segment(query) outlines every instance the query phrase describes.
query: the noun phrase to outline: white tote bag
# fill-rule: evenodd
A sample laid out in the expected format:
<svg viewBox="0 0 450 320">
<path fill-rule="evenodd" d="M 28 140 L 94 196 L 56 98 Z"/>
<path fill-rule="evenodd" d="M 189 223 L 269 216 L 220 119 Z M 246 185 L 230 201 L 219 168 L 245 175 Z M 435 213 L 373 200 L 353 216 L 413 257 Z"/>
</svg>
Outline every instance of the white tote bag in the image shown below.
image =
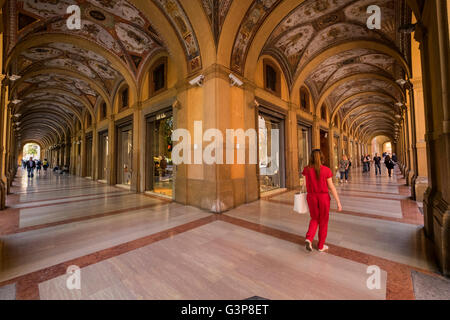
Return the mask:
<svg viewBox="0 0 450 320">
<path fill-rule="evenodd" d="M 294 206 L 294 211 L 300 214 L 307 214 L 309 213 L 309 209 L 307 201 L 307 193 L 297 193 L 296 195 L 295 193 Z"/>
</svg>

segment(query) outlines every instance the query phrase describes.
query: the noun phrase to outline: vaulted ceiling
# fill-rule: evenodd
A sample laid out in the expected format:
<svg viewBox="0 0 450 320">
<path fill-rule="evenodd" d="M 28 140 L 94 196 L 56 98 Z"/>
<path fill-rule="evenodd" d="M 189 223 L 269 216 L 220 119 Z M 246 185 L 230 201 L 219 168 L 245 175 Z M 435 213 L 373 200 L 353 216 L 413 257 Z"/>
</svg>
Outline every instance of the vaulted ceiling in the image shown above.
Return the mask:
<svg viewBox="0 0 450 320">
<path fill-rule="evenodd" d="M 41 140 L 49 144 L 74 133 L 77 121 L 82 123 L 86 114 L 94 115 L 100 101 L 104 101 L 111 107 L 112 100 L 119 86 L 125 82 L 130 86 L 139 87 L 148 62 L 158 53 L 165 52 L 172 56 L 178 53 L 184 56 L 186 75 L 194 75 L 213 62 L 205 52 L 214 48 L 218 55 L 225 55 L 232 71 L 253 81 L 246 73 L 249 64 L 254 63 L 251 53 L 257 46 L 259 56 L 270 56 L 279 63 L 290 91 L 290 98 L 295 104 L 300 86 L 306 86 L 317 109 L 325 104 L 331 116 L 338 116 L 351 129 L 362 128 L 368 132 L 393 132 L 399 108 L 396 104 L 405 100 L 404 91 L 395 81 L 409 77 L 408 67 L 410 54 L 409 36 L 398 32 L 398 28 L 411 21 L 411 9 L 407 6 L 416 0 L 251 0 L 149 0 L 145 3 L 139 0 L 9 0 L 6 9 L 6 48 L 8 73 L 22 76 L 12 85 L 11 100 L 16 100 L 15 113 L 19 115 L 21 140 Z M 380 30 L 369 30 L 366 25 L 368 5 L 378 5 L 382 11 L 382 26 Z M 67 26 L 67 7 L 76 3 L 81 9 L 82 30 L 69 30 Z M 220 48 L 228 53 L 217 52 Z"/>
</svg>

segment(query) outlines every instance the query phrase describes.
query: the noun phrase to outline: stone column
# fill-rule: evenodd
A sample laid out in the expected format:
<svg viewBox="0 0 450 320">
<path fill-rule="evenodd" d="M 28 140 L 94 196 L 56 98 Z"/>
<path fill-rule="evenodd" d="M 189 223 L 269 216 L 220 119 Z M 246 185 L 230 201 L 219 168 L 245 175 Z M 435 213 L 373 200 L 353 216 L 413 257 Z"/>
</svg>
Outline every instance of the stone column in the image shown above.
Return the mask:
<svg viewBox="0 0 450 320">
<path fill-rule="evenodd" d="M 313 118 L 312 135 L 312 149 L 320 149 L 320 117 L 316 115 L 315 114 Z"/>
<path fill-rule="evenodd" d="M 416 195 L 416 181 L 419 174 L 418 171 L 418 166 L 417 145 L 417 141 L 416 118 L 416 114 L 415 105 L 414 90 L 412 82 L 407 82 L 407 87 L 409 95 L 410 109 L 411 136 L 412 140 L 411 142 L 412 150 L 412 177 L 410 178 L 411 184 L 411 190 L 412 200 L 416 200 L 417 196 Z"/>
<path fill-rule="evenodd" d="M 131 191 L 137 192 L 141 192 L 140 179 L 141 181 L 140 158 L 141 154 L 140 145 L 140 139 L 144 134 L 142 127 L 143 127 L 142 123 L 142 119 L 141 104 L 139 103 L 134 107 L 133 114 L 133 141 L 131 174 L 132 174 L 131 179 Z"/>
<path fill-rule="evenodd" d="M 429 187 L 425 195 L 424 202 L 425 230 L 427 235 L 433 242 L 440 269 L 445 276 L 450 276 L 450 239 L 448 230 L 450 230 L 450 182 L 448 178 L 450 174 L 450 165 L 448 159 L 450 152 L 450 103 L 449 99 L 450 81 L 449 56 L 448 52 L 449 44 L 449 36 L 446 1 L 425 1 L 422 17 L 416 29 L 416 35 L 419 40 L 422 60 L 425 106 L 425 117 L 427 132 L 426 136 L 428 155 L 428 176 Z"/>
<path fill-rule="evenodd" d="M 300 180 L 298 164 L 298 155 L 297 118 L 297 114 L 296 109 L 294 104 L 290 103 L 289 108 L 288 115 L 286 121 L 286 140 L 285 144 L 286 150 L 286 187 L 291 190 L 300 186 Z"/>
<path fill-rule="evenodd" d="M 405 107 L 404 112 L 404 117 L 403 117 L 405 132 L 405 150 L 404 148 L 405 154 L 405 164 L 406 166 L 404 175 L 406 181 L 406 185 L 410 186 L 410 179 L 409 174 L 411 169 L 411 165 L 410 148 L 411 147 L 410 140 L 410 134 L 409 121 L 408 114 L 410 111 L 409 109 Z"/>
<path fill-rule="evenodd" d="M 6 118 L 6 84 L 5 78 L 1 81 L 0 102 L 0 210 L 5 209 L 6 203 L 6 199 L 7 187 L 6 189 L 7 180 L 5 174 L 6 170 L 5 163 L 5 151 L 6 153 L 5 142 Z"/>
</svg>

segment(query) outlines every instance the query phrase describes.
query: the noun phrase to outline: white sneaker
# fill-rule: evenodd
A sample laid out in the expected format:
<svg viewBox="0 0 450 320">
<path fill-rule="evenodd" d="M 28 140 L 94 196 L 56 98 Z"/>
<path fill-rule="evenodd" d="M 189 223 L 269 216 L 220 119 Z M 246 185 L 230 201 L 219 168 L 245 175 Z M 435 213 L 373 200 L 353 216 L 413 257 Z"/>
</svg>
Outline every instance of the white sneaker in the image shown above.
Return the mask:
<svg viewBox="0 0 450 320">
<path fill-rule="evenodd" d="M 323 248 L 318 250 L 320 252 L 324 252 L 328 250 L 330 248 L 326 245 L 324 245 Z"/>
<path fill-rule="evenodd" d="M 306 250 L 311 252 L 313 250 L 312 243 L 310 240 L 306 239 L 305 242 L 306 246 Z"/>
</svg>

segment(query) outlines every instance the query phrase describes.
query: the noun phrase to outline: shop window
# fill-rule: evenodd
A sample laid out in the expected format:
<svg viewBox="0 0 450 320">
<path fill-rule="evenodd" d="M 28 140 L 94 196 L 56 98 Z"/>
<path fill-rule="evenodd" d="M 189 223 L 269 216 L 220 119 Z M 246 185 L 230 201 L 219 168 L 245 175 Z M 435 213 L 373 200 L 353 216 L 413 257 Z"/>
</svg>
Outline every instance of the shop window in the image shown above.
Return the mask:
<svg viewBox="0 0 450 320">
<path fill-rule="evenodd" d="M 165 57 L 157 61 L 151 69 L 149 73 L 150 79 L 150 96 L 152 96 L 158 93 L 167 89 L 167 58 Z"/>
<path fill-rule="evenodd" d="M 268 60 L 264 60 L 264 83 L 265 89 L 278 96 L 281 96 L 281 87 L 280 83 L 281 81 L 281 77 L 280 73 L 277 68 L 272 62 Z"/>
<path fill-rule="evenodd" d="M 306 88 L 304 87 L 303 86 L 300 90 L 300 106 L 302 110 L 309 112 L 310 110 L 310 101 L 309 94 Z"/>
</svg>

